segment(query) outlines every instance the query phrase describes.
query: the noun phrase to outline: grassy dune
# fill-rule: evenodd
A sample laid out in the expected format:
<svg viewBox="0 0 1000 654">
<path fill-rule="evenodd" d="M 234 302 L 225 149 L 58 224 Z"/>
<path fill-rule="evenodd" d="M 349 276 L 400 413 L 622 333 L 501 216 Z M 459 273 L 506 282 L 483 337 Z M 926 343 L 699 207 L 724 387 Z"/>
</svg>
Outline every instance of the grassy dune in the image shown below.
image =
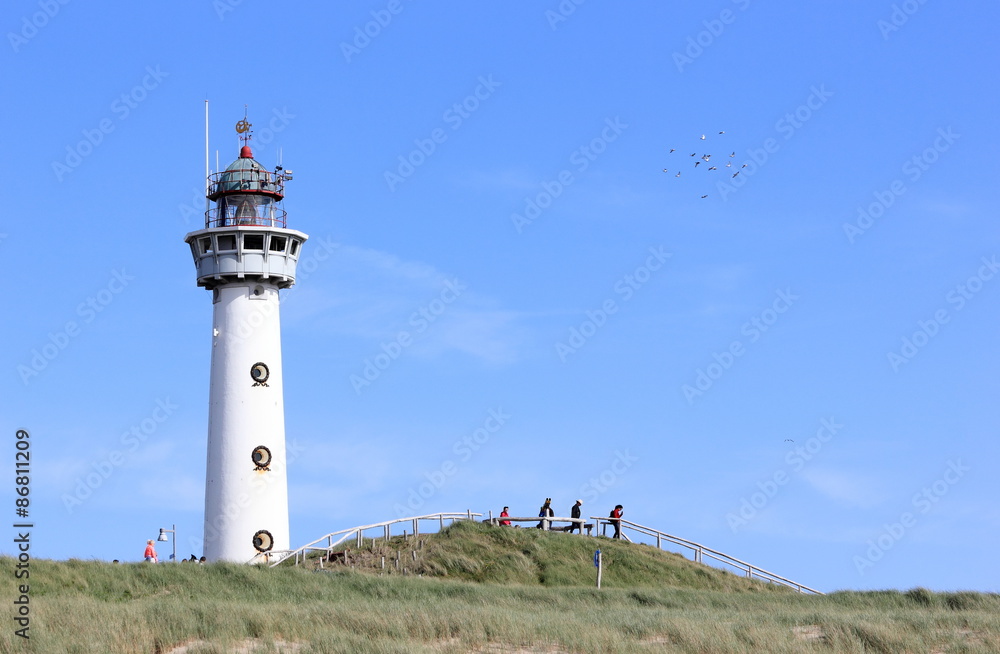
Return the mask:
<svg viewBox="0 0 1000 654">
<path fill-rule="evenodd" d="M 461 523 L 438 535 L 424 537 L 419 549 L 413 540 L 376 545 L 375 552 L 348 553 L 348 565 L 325 563 L 324 570 L 283 566 L 273 569 L 233 565 L 118 565 L 89 561 L 33 561 L 31 569 L 31 641 L 15 638 L 11 621 L 0 635 L 1 652 L 201 653 L 246 652 L 699 652 L 1000 652 L 1000 596 L 974 593 L 931 593 L 922 589 L 808 596 L 730 575 L 648 547 L 528 530 L 498 529 Z M 595 541 L 606 554 L 606 585 L 596 591 L 591 558 Z M 0 559 L 9 579 L 0 591 L 5 606 L 13 606 L 13 559 Z M 394 571 L 395 549 L 408 561 L 407 574 Z M 382 572 L 380 547 L 387 553 L 387 570 Z"/>
</svg>

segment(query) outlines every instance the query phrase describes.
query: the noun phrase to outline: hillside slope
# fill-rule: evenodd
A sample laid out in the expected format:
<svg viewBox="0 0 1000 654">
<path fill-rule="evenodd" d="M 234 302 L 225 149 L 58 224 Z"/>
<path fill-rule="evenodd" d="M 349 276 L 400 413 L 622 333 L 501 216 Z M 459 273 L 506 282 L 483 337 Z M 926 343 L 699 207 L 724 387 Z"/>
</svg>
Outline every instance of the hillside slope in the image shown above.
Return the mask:
<svg viewBox="0 0 1000 654">
<path fill-rule="evenodd" d="M 381 570 L 380 544 L 349 555 L 349 563 L 318 569 L 217 564 L 111 564 L 95 561 L 31 561 L 30 578 L 30 640 L 17 638 L 11 623 L 0 634 L 0 652 L 133 654 L 374 653 L 579 653 L 610 654 L 635 652 L 734 653 L 960 652 L 990 654 L 1000 651 L 1000 596 L 968 592 L 933 593 L 923 590 L 807 595 L 743 579 L 648 547 L 558 534 L 459 524 L 434 537 L 392 543 L 414 568 L 406 573 Z M 14 582 L 15 559 L 0 556 L 0 569 L 9 582 L 0 586 L 0 601 L 11 608 L 19 590 Z M 607 587 L 594 589 L 593 548 L 599 542 L 607 557 Z M 379 566 L 366 568 L 358 562 L 378 556 Z"/>
<path fill-rule="evenodd" d="M 601 548 L 603 563 L 602 586 L 608 588 L 665 587 L 728 591 L 790 591 L 785 587 L 749 580 L 721 569 L 693 562 L 675 553 L 606 538 L 590 538 L 571 534 L 519 528 L 498 527 L 462 520 L 440 532 L 413 538 L 394 537 L 389 542 L 365 540 L 361 548 L 346 544 L 333 560 L 323 563 L 324 570 L 347 566 L 360 571 L 390 574 L 413 574 L 487 583 L 557 586 L 595 586 L 596 570 L 593 564 L 594 549 Z M 307 568 L 314 569 L 320 566 L 318 556 L 311 558 Z"/>
</svg>

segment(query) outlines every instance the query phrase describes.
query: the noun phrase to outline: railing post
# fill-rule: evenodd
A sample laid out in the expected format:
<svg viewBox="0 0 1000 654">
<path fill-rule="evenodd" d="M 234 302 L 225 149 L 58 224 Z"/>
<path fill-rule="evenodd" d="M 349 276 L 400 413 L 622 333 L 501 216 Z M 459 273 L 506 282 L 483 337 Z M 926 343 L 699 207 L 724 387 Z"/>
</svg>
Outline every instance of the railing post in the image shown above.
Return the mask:
<svg viewBox="0 0 1000 654">
<path fill-rule="evenodd" d="M 659 532 L 657 534 L 657 549 L 661 549 L 661 536 Z"/>
<path fill-rule="evenodd" d="M 419 535 L 419 520 L 418 518 L 414 518 L 412 522 L 413 524 L 413 532 L 415 538 Z"/>
<path fill-rule="evenodd" d="M 439 519 L 440 525 L 439 530 L 443 531 L 444 529 L 444 518 L 443 513 L 439 513 Z"/>
<path fill-rule="evenodd" d="M 362 547 L 363 539 L 363 535 L 361 530 L 359 529 L 357 532 L 357 548 L 361 548 Z"/>
</svg>

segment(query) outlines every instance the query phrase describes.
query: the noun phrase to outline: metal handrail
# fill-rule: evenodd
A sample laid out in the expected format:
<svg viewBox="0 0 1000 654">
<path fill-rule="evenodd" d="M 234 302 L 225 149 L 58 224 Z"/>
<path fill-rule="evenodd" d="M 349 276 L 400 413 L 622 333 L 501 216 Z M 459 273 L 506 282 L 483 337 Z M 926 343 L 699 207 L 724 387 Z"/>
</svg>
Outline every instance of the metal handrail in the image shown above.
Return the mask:
<svg viewBox="0 0 1000 654">
<path fill-rule="evenodd" d="M 365 530 L 379 528 L 383 530 L 382 537 L 388 540 L 391 536 L 391 526 L 407 522 L 412 524 L 412 535 L 419 536 L 419 524 L 421 520 L 434 520 L 438 522 L 441 530 L 445 525 L 445 521 L 471 520 L 482 516 L 482 513 L 475 513 L 470 510 L 465 512 L 446 512 L 401 518 L 368 525 L 359 526 L 332 532 L 294 550 L 275 550 L 267 553 L 266 563 L 269 567 L 273 567 L 294 556 L 296 566 L 303 561 L 308 553 L 314 551 L 323 551 L 330 553 L 336 547 L 352 537 L 356 538 L 357 546 L 361 548 Z M 262 562 L 259 555 L 250 562 L 255 563 Z M 328 541 L 324 546 L 317 546 L 323 540 Z M 337 535 L 341 538 L 334 540 Z M 408 535 L 404 529 L 404 536 Z"/>
<path fill-rule="evenodd" d="M 353 537 L 360 549 L 364 539 L 364 532 L 378 528 L 383 529 L 382 537 L 388 540 L 392 535 L 391 526 L 402 523 L 411 523 L 413 536 L 419 536 L 421 519 L 437 521 L 441 530 L 445 527 L 445 521 L 471 520 L 484 514 L 468 512 L 446 512 L 401 518 L 332 532 L 294 550 L 275 550 L 255 557 L 250 563 L 263 562 L 272 567 L 294 556 L 296 567 L 310 552 L 321 551 L 329 553 L 336 547 Z M 706 557 L 746 572 L 745 576 L 794 588 L 799 592 L 823 595 L 824 593 L 698 543 L 623 519 L 614 519 L 606 517 L 592 516 L 588 519 L 595 521 L 596 533 L 600 534 L 602 524 L 610 524 L 616 521 L 620 522 L 623 538 L 625 529 L 656 538 L 657 549 L 662 549 L 663 540 L 693 550 L 693 561 L 703 564 Z M 490 519 L 485 521 L 497 526 L 502 519 L 517 522 L 543 522 L 543 528 L 548 528 L 551 522 L 562 522 L 577 523 L 582 527 L 587 520 L 555 516 L 545 517 L 529 517 L 493 516 L 491 511 Z M 405 529 L 402 535 L 408 535 Z M 325 545 L 318 545 L 325 540 Z"/>
<path fill-rule="evenodd" d="M 268 216 L 251 216 L 241 217 L 224 216 L 220 217 L 218 213 L 218 207 L 213 207 L 205 213 L 205 227 L 210 228 L 234 226 L 260 226 L 286 228 L 287 218 L 286 211 L 272 204 Z"/>
<path fill-rule="evenodd" d="M 208 196 L 226 193 L 239 193 L 254 192 L 271 194 L 280 197 L 284 195 L 284 181 L 289 178 L 282 174 L 276 174 L 269 171 L 248 168 L 222 171 L 210 174 L 208 178 Z"/>
<path fill-rule="evenodd" d="M 621 523 L 622 530 L 629 528 L 641 534 L 656 537 L 657 549 L 661 549 L 662 541 L 666 540 L 694 551 L 693 558 L 695 562 L 704 563 L 705 556 L 746 572 L 746 576 L 751 579 L 755 578 L 787 586 L 795 589 L 799 592 L 822 595 L 822 592 L 791 580 L 695 542 L 668 534 L 652 528 L 623 519 L 614 519 L 603 517 L 592 516 L 591 519 L 596 520 L 596 527 L 599 534 L 602 523 L 610 524 L 616 521 Z"/>
<path fill-rule="evenodd" d="M 544 517 L 538 516 L 534 517 L 494 516 L 482 522 L 487 522 L 495 526 L 500 526 L 501 521 L 516 522 L 535 522 L 540 524 L 542 530 L 551 530 L 551 523 L 556 522 L 567 522 L 580 528 L 581 534 L 586 523 L 586 519 L 580 518 L 553 516 Z"/>
</svg>

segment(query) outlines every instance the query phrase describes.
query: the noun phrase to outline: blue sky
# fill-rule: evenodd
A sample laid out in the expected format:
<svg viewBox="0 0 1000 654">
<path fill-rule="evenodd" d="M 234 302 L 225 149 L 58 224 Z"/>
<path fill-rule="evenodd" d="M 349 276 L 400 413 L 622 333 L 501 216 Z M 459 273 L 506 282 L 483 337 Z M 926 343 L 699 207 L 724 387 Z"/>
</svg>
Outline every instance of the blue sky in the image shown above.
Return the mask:
<svg viewBox="0 0 1000 654">
<path fill-rule="evenodd" d="M 171 7 L 137 5 L 104 10 L 84 3 L 44 0 L 11 4 L 3 28 L 3 171 L 8 193 L 0 249 L 9 266 L 0 413 L 12 468 L 16 429 L 31 433 L 34 556 L 137 560 L 158 528 L 177 524 L 180 555 L 193 554 L 202 525 L 211 313 L 210 295 L 198 287 L 184 235 L 203 225 L 204 101 L 210 99 L 212 168 L 238 156 L 235 126 L 247 104 L 256 159 L 295 170 L 285 201 L 290 227 L 309 233 L 297 285 L 282 302 L 285 397 L 293 546 L 335 530 L 409 514 L 469 510 L 534 515 L 547 496 L 562 515 L 581 497 L 586 515 L 603 515 L 620 502 L 627 518 L 706 545 L 822 590 L 915 587 L 1000 591 L 993 544 L 1000 525 L 997 495 L 999 239 L 992 168 L 998 93 L 982 67 L 996 58 L 997 6 L 983 2 L 844 2 L 813 5 L 736 0 L 689 3 L 463 3 L 369 2 L 308 8 L 230 0 Z"/>
</svg>

